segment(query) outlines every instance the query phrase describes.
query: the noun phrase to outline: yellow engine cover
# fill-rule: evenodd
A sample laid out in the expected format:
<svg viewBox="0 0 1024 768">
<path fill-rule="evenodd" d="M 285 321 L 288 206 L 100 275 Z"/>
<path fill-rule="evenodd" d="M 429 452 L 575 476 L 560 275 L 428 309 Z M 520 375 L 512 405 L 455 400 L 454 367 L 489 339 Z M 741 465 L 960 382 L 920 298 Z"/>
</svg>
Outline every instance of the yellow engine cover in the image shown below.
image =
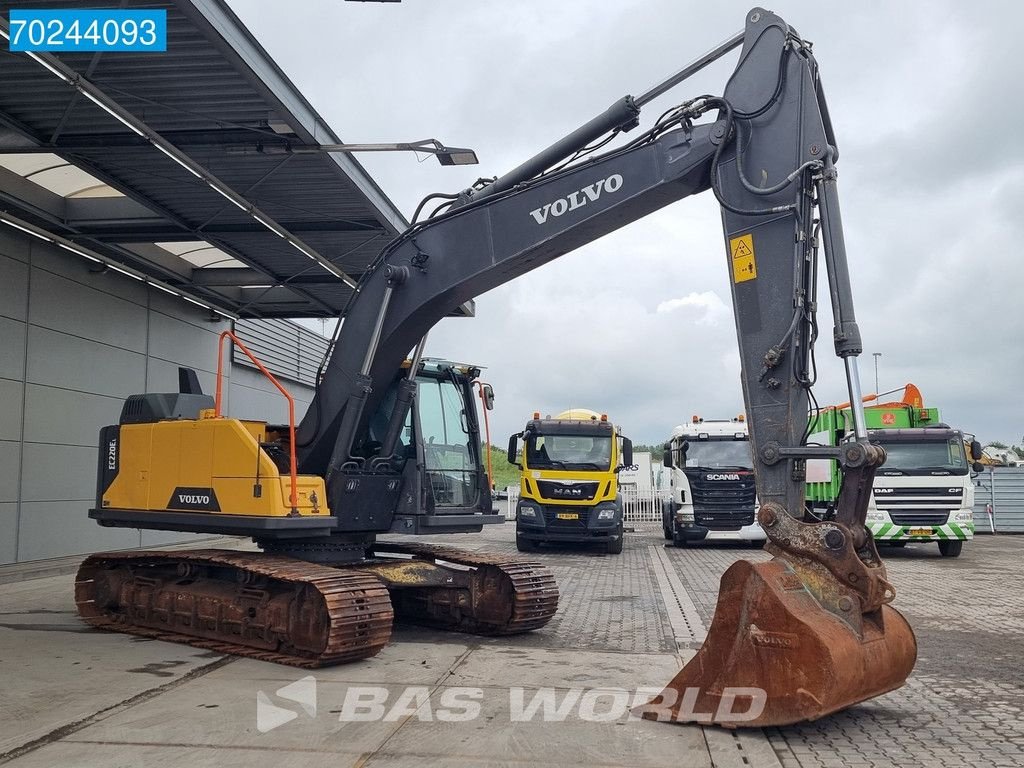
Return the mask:
<svg viewBox="0 0 1024 768">
<path fill-rule="evenodd" d="M 178 420 L 120 426 L 118 442 L 119 463 L 117 475 L 102 494 L 103 508 L 134 510 L 199 512 L 214 514 L 276 517 L 293 516 L 290 475 L 281 473 L 259 443 L 266 441 L 266 423 L 224 418 L 201 418 L 197 420 Z M 329 516 L 323 477 L 300 474 L 297 479 L 297 511 L 300 516 Z"/>
</svg>

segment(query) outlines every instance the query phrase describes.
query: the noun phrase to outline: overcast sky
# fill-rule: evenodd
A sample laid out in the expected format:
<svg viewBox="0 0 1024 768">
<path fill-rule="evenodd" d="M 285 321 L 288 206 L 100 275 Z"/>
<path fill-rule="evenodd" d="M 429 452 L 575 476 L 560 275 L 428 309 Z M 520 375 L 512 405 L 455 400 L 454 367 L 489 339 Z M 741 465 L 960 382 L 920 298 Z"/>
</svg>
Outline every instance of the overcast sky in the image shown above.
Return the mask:
<svg viewBox="0 0 1024 768">
<path fill-rule="evenodd" d="M 989 440 L 1020 443 L 1024 434 L 1024 331 L 1021 214 L 1024 203 L 1024 127 L 1021 85 L 1024 69 L 1015 35 L 1024 19 L 1024 5 L 1016 2 L 790 2 L 773 8 L 814 45 L 839 143 L 840 196 L 857 313 L 866 346 L 860 364 L 865 393 L 875 390 L 874 352 L 882 391 L 913 381 L 951 424 Z M 481 165 L 451 169 L 409 154 L 359 155 L 360 161 L 407 217 L 426 193 L 464 189 L 478 177 L 500 175 L 602 111 L 621 95 L 637 94 L 743 27 L 747 3 L 645 0 L 598 3 L 593 0 L 403 0 L 399 3 L 343 2 L 336 0 L 231 0 L 231 6 L 330 125 L 347 142 L 408 141 L 431 137 L 477 150 Z M 724 246 L 716 201 L 708 194 L 682 201 L 478 298 L 476 319 L 446 319 L 431 335 L 427 354 L 480 363 L 497 391 L 491 439 L 499 445 L 535 411 L 554 414 L 573 405 L 607 412 L 637 442 L 657 442 L 693 413 L 720 419 L 743 411 Z M 645 108 L 644 127 L 671 105 L 705 92 L 721 93 L 737 58 L 735 52 Z M 826 301 L 820 316 L 818 400 L 823 404 L 846 401 L 845 382 L 831 346 L 831 315 Z"/>
</svg>

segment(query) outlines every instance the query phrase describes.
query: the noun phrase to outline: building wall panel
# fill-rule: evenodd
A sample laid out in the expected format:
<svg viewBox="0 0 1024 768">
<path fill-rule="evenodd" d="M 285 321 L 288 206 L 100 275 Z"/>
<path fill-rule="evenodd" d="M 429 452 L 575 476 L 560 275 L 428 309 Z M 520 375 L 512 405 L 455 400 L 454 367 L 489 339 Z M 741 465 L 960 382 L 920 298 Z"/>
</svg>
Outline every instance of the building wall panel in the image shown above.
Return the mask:
<svg viewBox="0 0 1024 768">
<path fill-rule="evenodd" d="M 0 564 L 115 549 L 167 544 L 198 539 L 192 534 L 103 528 L 86 515 L 94 502 L 98 432 L 102 426 L 117 422 L 125 396 L 147 391 L 177 391 L 179 365 L 195 368 L 205 392 L 214 393 L 218 333 L 231 326 L 226 322 L 210 322 L 209 313 L 110 271 L 98 274 L 80 259 L 45 244 L 10 234 L 5 227 L 0 233 L 0 547 Z M 310 368 L 313 352 L 296 361 L 300 349 L 324 349 L 326 342 L 302 327 L 276 320 L 266 334 L 263 350 L 296 400 L 299 419 L 312 399 Z M 224 389 L 227 415 L 282 423 L 288 418 L 284 400 L 256 369 L 233 364 L 226 352 Z M 264 330 L 257 321 L 248 325 L 258 337 Z"/>
</svg>

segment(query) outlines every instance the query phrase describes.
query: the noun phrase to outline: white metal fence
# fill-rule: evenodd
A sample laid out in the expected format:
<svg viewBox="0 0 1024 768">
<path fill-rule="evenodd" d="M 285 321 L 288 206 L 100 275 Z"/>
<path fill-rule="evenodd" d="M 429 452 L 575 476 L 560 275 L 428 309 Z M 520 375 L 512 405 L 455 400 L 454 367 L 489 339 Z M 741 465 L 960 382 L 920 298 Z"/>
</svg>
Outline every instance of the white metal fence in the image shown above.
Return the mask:
<svg viewBox="0 0 1024 768">
<path fill-rule="evenodd" d="M 668 499 L 668 493 L 654 489 L 644 489 L 628 486 L 619 486 L 623 501 L 624 516 L 625 522 L 640 523 L 660 523 L 662 519 L 662 502 Z"/>
<path fill-rule="evenodd" d="M 986 533 L 1024 533 L 1024 467 L 989 467 L 976 478 L 974 517 L 977 532 Z"/>
<path fill-rule="evenodd" d="M 668 498 L 667 491 L 659 491 L 655 489 L 638 489 L 634 487 L 627 486 L 619 488 L 623 499 L 624 519 L 626 523 L 661 523 L 661 515 L 662 501 Z M 510 486 L 505 489 L 506 498 L 496 500 L 495 506 L 500 508 L 500 504 L 504 503 L 505 515 L 507 520 L 515 520 L 516 507 L 519 497 L 519 486 Z"/>
<path fill-rule="evenodd" d="M 504 502 L 500 495 L 494 504 L 497 509 L 500 503 L 505 503 L 505 519 L 509 521 L 514 521 L 516 516 L 516 507 L 519 497 L 519 486 L 508 486 L 503 493 L 504 495 Z"/>
</svg>

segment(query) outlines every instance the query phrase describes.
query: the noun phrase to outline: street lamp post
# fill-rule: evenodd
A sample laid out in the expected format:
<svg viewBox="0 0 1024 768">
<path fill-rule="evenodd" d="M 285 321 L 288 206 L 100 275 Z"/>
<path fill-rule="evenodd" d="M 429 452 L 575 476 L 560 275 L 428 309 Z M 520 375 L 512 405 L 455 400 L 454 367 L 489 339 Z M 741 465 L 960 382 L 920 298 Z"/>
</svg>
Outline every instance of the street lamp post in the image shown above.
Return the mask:
<svg viewBox="0 0 1024 768">
<path fill-rule="evenodd" d="M 872 353 L 874 358 L 875 376 L 875 393 L 878 394 L 880 390 L 879 385 L 878 361 L 882 353 L 876 352 Z"/>
</svg>

